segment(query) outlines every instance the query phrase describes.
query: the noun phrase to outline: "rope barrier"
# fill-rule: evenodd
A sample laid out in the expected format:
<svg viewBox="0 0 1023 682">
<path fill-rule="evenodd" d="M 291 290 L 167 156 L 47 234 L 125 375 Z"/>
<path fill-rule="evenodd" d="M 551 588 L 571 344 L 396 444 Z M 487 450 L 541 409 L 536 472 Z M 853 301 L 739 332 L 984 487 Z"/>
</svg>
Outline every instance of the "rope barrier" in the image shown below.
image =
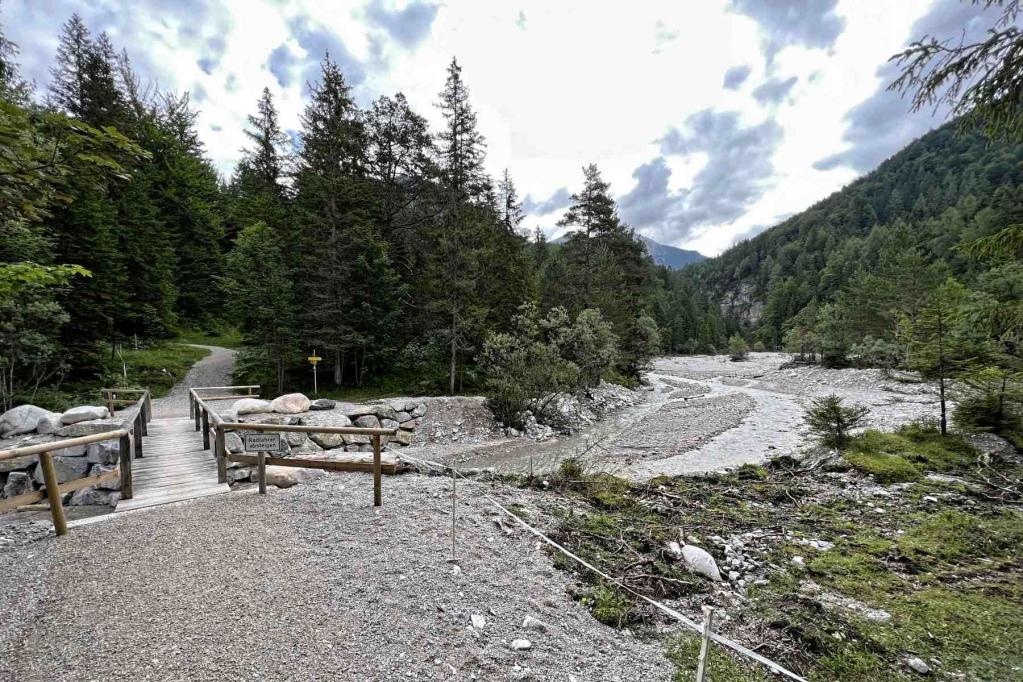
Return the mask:
<svg viewBox="0 0 1023 682">
<path fill-rule="evenodd" d="M 577 555 L 526 522 L 489 495 L 483 494 L 484 498 L 532 534 L 594 573 L 656 608 L 695 632 L 703 635 L 703 626 L 674 609 L 642 594 Z M 769 668 L 775 672 L 798 682 L 808 682 L 804 678 L 781 665 L 730 639 L 719 634 L 711 632 L 708 636 L 718 643 Z M 453 466 L 418 459 L 385 444 L 385 447 L 404 459 L 429 467 L 437 467 L 450 470 L 465 480 L 472 482 Z"/>
</svg>

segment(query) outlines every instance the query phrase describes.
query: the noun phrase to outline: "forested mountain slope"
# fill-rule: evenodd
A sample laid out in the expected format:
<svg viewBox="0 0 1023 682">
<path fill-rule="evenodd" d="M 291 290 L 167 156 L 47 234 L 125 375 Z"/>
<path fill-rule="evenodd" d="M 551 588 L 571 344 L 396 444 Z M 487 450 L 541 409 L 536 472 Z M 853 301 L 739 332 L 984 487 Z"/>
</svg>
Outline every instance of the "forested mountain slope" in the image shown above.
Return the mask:
<svg viewBox="0 0 1023 682">
<path fill-rule="evenodd" d="M 714 258 L 686 269 L 706 293 L 721 301 L 723 313 L 753 330 L 756 338 L 769 346 L 780 346 L 787 323 L 811 301 L 833 301 L 860 270 L 874 271 L 895 256 L 912 250 L 926 262 L 946 265 L 950 274 L 969 280 L 992 265 L 980 262 L 955 249 L 958 244 L 992 233 L 1021 219 L 1023 200 L 1019 185 L 1023 177 L 1023 146 L 1001 142 L 990 143 L 980 135 L 958 135 L 953 122 L 921 137 L 873 171 L 801 213 Z"/>
</svg>

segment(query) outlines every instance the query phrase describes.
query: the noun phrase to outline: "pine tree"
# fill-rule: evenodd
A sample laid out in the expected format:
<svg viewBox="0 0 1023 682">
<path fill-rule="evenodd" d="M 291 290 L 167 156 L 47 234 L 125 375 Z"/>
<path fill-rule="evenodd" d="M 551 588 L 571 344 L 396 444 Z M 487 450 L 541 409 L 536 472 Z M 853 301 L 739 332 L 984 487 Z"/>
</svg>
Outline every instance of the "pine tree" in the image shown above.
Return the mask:
<svg viewBox="0 0 1023 682">
<path fill-rule="evenodd" d="M 21 78 L 19 66 L 17 59 L 19 52 L 19 47 L 5 37 L 0 26 L 0 98 L 21 106 L 29 104 L 32 92 L 32 86 Z"/>
<path fill-rule="evenodd" d="M 388 348 L 401 288 L 387 258 L 387 248 L 371 218 L 371 193 L 365 173 L 368 143 L 363 117 L 352 99 L 350 89 L 337 65 L 327 57 L 322 64 L 322 78 L 312 89 L 311 100 L 302 117 L 302 144 L 296 176 L 296 209 L 299 220 L 298 234 L 304 277 L 298 281 L 299 296 L 304 303 L 300 321 L 305 341 L 332 355 L 334 383 L 342 384 L 346 355 L 354 367 L 354 382 L 361 384 L 373 358 L 379 357 L 379 351 Z"/>
<path fill-rule="evenodd" d="M 469 103 L 468 91 L 462 79 L 462 69 L 453 57 L 448 69 L 448 76 L 438 104 L 445 121 L 445 125 L 438 137 L 440 145 L 441 163 L 444 184 L 450 194 L 449 203 L 469 201 L 484 202 L 491 185 L 483 167 L 485 155 L 485 140 L 477 128 L 476 115 Z"/>
<path fill-rule="evenodd" d="M 230 223 L 227 230 L 228 237 L 247 226 L 261 221 L 279 232 L 286 242 L 290 236 L 287 220 L 287 188 L 285 182 L 290 155 L 289 150 L 289 139 L 280 126 L 279 119 L 269 88 L 265 88 L 257 104 L 257 113 L 248 117 L 248 128 L 244 131 L 250 142 L 250 146 L 242 150 L 242 157 L 237 167 L 229 189 L 232 207 Z"/>
<path fill-rule="evenodd" d="M 508 169 L 505 169 L 498 186 L 499 196 L 499 207 L 502 225 L 509 234 L 518 234 L 519 227 L 525 216 L 513 182 Z"/>
</svg>

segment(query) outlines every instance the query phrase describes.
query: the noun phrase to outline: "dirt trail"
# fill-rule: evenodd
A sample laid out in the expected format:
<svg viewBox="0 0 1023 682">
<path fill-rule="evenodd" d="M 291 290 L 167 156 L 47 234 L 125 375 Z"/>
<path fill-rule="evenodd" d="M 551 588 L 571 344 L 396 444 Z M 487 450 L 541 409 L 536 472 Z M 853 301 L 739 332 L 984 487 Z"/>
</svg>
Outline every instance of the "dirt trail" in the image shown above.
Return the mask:
<svg viewBox="0 0 1023 682">
<path fill-rule="evenodd" d="M 192 366 L 182 380 L 176 384 L 166 396 L 152 401 L 154 418 L 162 418 L 187 416 L 189 411 L 188 400 L 188 389 L 198 386 L 221 386 L 230 385 L 237 352 L 223 347 L 194 344 L 187 344 L 210 350 L 210 354 Z"/>
</svg>

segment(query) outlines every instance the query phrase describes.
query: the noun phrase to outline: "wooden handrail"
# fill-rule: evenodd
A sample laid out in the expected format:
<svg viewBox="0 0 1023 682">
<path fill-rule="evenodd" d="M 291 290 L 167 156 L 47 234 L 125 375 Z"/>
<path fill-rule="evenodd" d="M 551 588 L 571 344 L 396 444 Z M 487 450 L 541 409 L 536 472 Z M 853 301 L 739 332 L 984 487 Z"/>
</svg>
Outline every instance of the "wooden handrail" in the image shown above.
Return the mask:
<svg viewBox="0 0 1023 682">
<path fill-rule="evenodd" d="M 195 391 L 204 390 L 222 390 L 245 389 L 257 389 L 261 388 L 261 385 L 236 385 L 232 386 L 217 386 L 199 387 L 195 387 L 189 390 Z"/>
<path fill-rule="evenodd" d="M 344 434 L 370 436 L 373 448 L 374 507 L 382 504 L 381 479 L 382 470 L 381 459 L 381 437 L 395 435 L 399 429 L 305 425 L 229 422 L 224 421 L 205 401 L 215 399 L 208 397 L 204 399 L 197 392 L 203 390 L 237 388 L 260 389 L 259 385 L 240 387 L 196 387 L 189 389 L 190 417 L 194 420 L 195 430 L 202 432 L 204 449 L 211 449 L 210 430 L 214 434 L 212 449 L 217 462 L 218 478 L 219 483 L 227 483 L 227 461 L 249 461 L 236 459 L 234 457 L 250 457 L 243 455 L 230 455 L 226 450 L 225 438 L 226 432 L 237 431 Z M 342 469 L 337 463 L 321 460 L 294 458 L 271 458 L 271 463 L 286 466 L 329 469 Z M 258 453 L 254 458 L 258 468 L 259 490 L 262 495 L 266 493 L 265 470 L 268 461 L 264 453 Z M 251 396 L 236 396 L 242 398 Z"/>
<path fill-rule="evenodd" d="M 49 500 L 55 535 L 60 536 L 67 534 L 67 526 L 62 503 L 62 495 L 110 480 L 116 475 L 120 478 L 122 499 L 132 499 L 131 451 L 132 439 L 134 438 L 134 458 L 142 457 L 142 437 L 147 431 L 146 425 L 152 416 L 150 391 L 142 390 L 141 395 L 122 423 L 120 428 L 95 434 L 70 438 L 0 451 L 0 461 L 35 455 L 43 469 L 45 485 L 45 491 L 35 491 L 4 500 L 0 505 L 0 512 L 37 501 L 46 496 Z M 115 469 L 98 476 L 87 476 L 58 485 L 52 459 L 54 451 L 111 440 L 119 439 L 119 460 Z M 101 389 L 103 397 L 111 400 L 108 392 L 120 389 Z"/>
</svg>

